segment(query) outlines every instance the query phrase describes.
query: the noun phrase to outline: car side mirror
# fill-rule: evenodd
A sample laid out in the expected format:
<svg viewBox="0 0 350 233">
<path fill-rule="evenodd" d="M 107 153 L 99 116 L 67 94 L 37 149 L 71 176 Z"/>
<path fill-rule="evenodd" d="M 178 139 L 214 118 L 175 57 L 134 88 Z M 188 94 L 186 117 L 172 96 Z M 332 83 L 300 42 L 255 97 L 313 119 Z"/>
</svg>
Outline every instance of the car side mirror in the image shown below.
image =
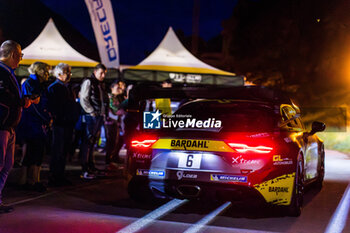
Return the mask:
<svg viewBox="0 0 350 233">
<path fill-rule="evenodd" d="M 316 133 L 317 132 L 321 132 L 325 130 L 326 126 L 323 122 L 314 121 L 312 124 L 312 128 L 310 132 L 310 135 L 312 135 Z"/>
</svg>

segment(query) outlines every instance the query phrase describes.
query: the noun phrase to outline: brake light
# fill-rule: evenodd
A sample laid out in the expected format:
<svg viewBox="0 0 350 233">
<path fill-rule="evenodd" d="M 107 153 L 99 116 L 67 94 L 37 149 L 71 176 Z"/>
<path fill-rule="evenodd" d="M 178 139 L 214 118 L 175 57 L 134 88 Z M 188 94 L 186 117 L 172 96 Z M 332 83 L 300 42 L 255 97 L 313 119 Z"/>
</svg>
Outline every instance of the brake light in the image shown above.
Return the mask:
<svg viewBox="0 0 350 233">
<path fill-rule="evenodd" d="M 145 140 L 132 140 L 131 143 L 131 147 L 138 148 L 148 148 L 156 142 L 158 140 L 152 139 L 147 139 Z"/>
<path fill-rule="evenodd" d="M 230 147 L 238 152 L 243 153 L 249 152 L 260 153 L 267 154 L 265 153 L 270 153 L 273 149 L 273 147 L 263 146 L 249 146 L 245 144 L 237 143 L 227 143 Z"/>
</svg>

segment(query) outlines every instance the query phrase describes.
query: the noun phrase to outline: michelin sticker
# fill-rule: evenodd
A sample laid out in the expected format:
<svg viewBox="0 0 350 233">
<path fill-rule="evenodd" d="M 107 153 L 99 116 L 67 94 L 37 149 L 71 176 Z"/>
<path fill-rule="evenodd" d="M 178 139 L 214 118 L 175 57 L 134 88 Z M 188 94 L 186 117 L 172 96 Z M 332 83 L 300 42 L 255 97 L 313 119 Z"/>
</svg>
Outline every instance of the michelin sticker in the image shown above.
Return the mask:
<svg viewBox="0 0 350 233">
<path fill-rule="evenodd" d="M 228 182 L 242 182 L 246 183 L 247 181 L 247 177 L 245 176 L 238 176 L 226 175 L 216 174 L 212 174 L 210 175 L 210 179 L 211 181 Z"/>
<path fill-rule="evenodd" d="M 165 176 L 165 171 L 153 170 L 141 169 L 137 169 L 136 174 L 137 175 L 144 176 L 148 176 L 163 177 Z"/>
</svg>

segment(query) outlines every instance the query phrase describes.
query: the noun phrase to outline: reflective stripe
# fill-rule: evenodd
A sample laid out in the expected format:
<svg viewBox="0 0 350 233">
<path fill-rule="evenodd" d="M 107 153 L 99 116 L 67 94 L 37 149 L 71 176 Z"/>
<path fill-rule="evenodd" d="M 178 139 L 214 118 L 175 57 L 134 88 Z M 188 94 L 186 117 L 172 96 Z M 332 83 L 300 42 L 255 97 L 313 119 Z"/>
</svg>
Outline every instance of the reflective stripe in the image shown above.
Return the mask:
<svg viewBox="0 0 350 233">
<path fill-rule="evenodd" d="M 156 220 L 180 206 L 187 202 L 189 200 L 185 200 L 175 199 L 163 205 L 157 209 L 151 212 L 145 216 L 125 227 L 118 231 L 117 233 L 133 233 L 139 231 L 144 228 L 151 224 Z"/>
<path fill-rule="evenodd" d="M 184 233 L 194 233 L 201 232 L 205 226 L 206 225 L 207 225 L 211 222 L 220 214 L 229 207 L 231 206 L 231 202 L 227 202 L 212 212 L 196 223 L 185 231 Z"/>
</svg>

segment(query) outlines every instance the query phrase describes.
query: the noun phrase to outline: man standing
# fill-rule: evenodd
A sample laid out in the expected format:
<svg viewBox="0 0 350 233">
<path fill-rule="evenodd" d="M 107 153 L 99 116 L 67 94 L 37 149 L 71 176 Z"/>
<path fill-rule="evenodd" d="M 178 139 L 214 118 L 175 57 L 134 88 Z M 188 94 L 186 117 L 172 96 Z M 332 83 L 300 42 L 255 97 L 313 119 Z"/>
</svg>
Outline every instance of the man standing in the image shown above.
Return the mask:
<svg viewBox="0 0 350 233">
<path fill-rule="evenodd" d="M 98 171 L 95 167 L 93 156 L 94 148 L 100 129 L 103 124 L 108 113 L 109 99 L 103 82 L 107 71 L 106 67 L 102 64 L 98 64 L 94 69 L 93 73 L 90 78 L 84 79 L 81 86 L 80 94 L 80 103 L 85 113 L 83 117 L 83 121 L 85 121 L 86 125 L 85 133 L 81 148 L 82 152 L 82 173 L 81 177 L 84 179 L 91 179 L 95 178 L 94 172 Z"/>
<path fill-rule="evenodd" d="M 71 68 L 68 64 L 60 63 L 54 68 L 54 74 L 57 80 L 48 87 L 48 103 L 49 111 L 53 117 L 52 144 L 50 168 L 49 186 L 62 186 L 72 184 L 65 177 L 64 172 L 65 170 L 66 158 L 72 142 L 73 128 L 79 117 L 80 109 L 67 85 L 71 78 Z"/>
<path fill-rule="evenodd" d="M 1 199 L 1 194 L 7 179 L 8 174 L 13 165 L 14 160 L 15 140 L 15 128 L 18 124 L 21 118 L 22 106 L 29 107 L 30 103 L 29 98 L 21 99 L 21 94 L 20 87 L 15 76 L 14 71 L 17 67 L 23 56 L 20 45 L 16 41 L 7 40 L 1 44 L 0 51 L 0 213 L 13 211 L 13 207 L 4 205 Z"/>
</svg>

